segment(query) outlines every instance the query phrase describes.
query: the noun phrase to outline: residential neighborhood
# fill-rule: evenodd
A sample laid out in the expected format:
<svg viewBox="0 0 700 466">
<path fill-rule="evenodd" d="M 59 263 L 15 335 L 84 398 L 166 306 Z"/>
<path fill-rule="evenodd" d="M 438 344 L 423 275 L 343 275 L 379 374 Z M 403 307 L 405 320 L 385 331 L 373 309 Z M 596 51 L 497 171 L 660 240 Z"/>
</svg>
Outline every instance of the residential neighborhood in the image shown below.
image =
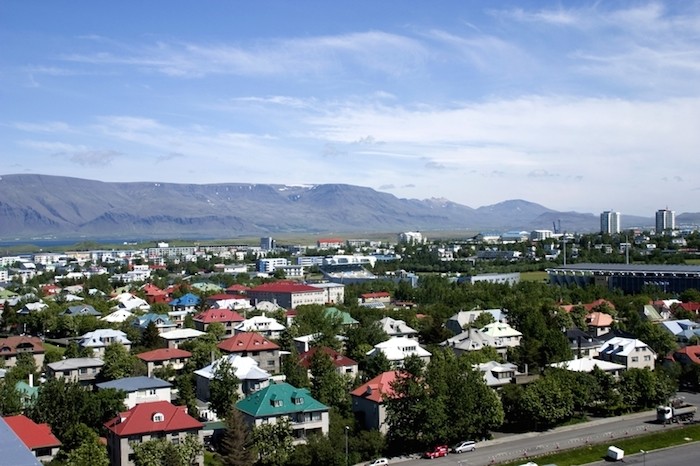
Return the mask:
<svg viewBox="0 0 700 466">
<path fill-rule="evenodd" d="M 613 416 L 666 402 L 679 387 L 697 386 L 700 362 L 699 292 L 690 286 L 678 294 L 651 287 L 644 293 L 622 294 L 611 280 L 606 285 L 556 284 L 526 278 L 528 264 L 554 269 L 534 256 L 517 263 L 478 258 L 478 249 L 496 244 L 491 237 L 449 244 L 413 234 L 398 234 L 395 243 L 330 238 L 305 248 L 241 246 L 174 248 L 164 243 L 143 249 L 68 251 L 53 255 L 23 254 L 1 258 L 6 278 L 0 290 L 2 313 L 0 408 L 5 424 L 21 438 L 28 430 L 42 431 L 42 440 L 28 439 L 25 447 L 41 462 L 55 466 L 79 464 L 78 455 L 97 455 L 103 465 L 142 466 L 147 455 L 175 455 L 199 466 L 228 464 L 232 439 L 242 432 L 258 464 L 305 464 L 304 455 L 321 455 L 324 447 L 356 463 L 384 455 L 415 453 L 412 449 L 488 437 L 498 429 L 540 429 L 564 423 L 579 415 Z M 428 263 L 449 267 L 452 262 L 503 269 L 503 273 L 426 272 Z M 651 382 L 658 388 L 653 399 L 635 397 L 626 387 Z M 570 395 L 547 401 L 561 406 L 554 411 L 521 401 L 566 392 Z M 96 416 L 85 417 L 80 408 L 70 417 L 56 415 L 72 406 L 100 406 Z M 286 274 L 297 253 L 303 273 Z M 574 390 L 576 386 L 591 387 L 584 395 Z M 457 417 L 450 425 L 438 420 Z M 414 446 L 416 432 L 423 440 Z"/>
</svg>

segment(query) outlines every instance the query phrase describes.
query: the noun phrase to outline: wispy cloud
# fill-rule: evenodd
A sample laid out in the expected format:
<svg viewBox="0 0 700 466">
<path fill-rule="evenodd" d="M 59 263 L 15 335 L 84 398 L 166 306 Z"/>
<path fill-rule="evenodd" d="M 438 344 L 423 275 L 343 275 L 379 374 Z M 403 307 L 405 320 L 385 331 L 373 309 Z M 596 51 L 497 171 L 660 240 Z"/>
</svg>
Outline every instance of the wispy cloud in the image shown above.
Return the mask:
<svg viewBox="0 0 700 466">
<path fill-rule="evenodd" d="M 110 165 L 113 161 L 121 155 L 120 152 L 108 150 L 88 150 L 90 151 L 85 151 L 69 153 L 58 153 L 57 156 L 67 156 L 71 162 L 84 166 L 89 166 L 98 167 Z"/>
</svg>

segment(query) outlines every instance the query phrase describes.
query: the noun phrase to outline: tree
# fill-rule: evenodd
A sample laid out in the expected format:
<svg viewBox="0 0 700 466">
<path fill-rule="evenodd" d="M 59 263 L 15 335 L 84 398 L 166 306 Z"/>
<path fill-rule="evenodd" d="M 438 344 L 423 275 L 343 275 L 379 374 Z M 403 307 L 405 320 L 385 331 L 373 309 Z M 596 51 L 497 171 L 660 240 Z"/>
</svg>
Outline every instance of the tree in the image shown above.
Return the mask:
<svg viewBox="0 0 700 466">
<path fill-rule="evenodd" d="M 142 362 L 135 356 L 131 355 L 125 347 L 118 343 L 113 343 L 105 348 L 104 357 L 104 364 L 100 373 L 100 378 L 107 381 L 120 379 L 137 375 L 145 375 L 146 371 Z"/>
<path fill-rule="evenodd" d="M 383 373 L 391 370 L 393 366 L 386 356 L 383 351 L 378 351 L 371 357 L 367 358 L 365 363 L 364 372 L 366 378 L 370 379 L 375 377 Z"/>
<path fill-rule="evenodd" d="M 71 451 L 67 454 L 66 466 L 109 466 L 110 463 L 106 448 L 98 442 L 97 436 L 93 433 L 93 437 L 87 438 L 75 449 Z"/>
<path fill-rule="evenodd" d="M 22 411 L 22 404 L 20 394 L 15 388 L 14 383 L 6 379 L 0 379 L 0 416 L 6 416 L 18 414 Z"/>
<path fill-rule="evenodd" d="M 544 429 L 558 424 L 569 419 L 573 415 L 574 406 L 573 395 L 567 388 L 563 386 L 557 378 L 544 376 L 529 384 L 524 390 L 520 399 L 520 409 L 524 419 L 528 419 L 532 426 L 536 429 Z"/>
<path fill-rule="evenodd" d="M 252 437 L 240 411 L 234 407 L 227 414 L 225 419 L 226 429 L 221 440 L 220 446 L 217 457 L 224 466 L 252 466 L 255 462 Z"/>
<path fill-rule="evenodd" d="M 310 387 L 307 369 L 299 364 L 299 354 L 294 345 L 292 344 L 290 354 L 285 356 L 282 361 L 282 372 L 286 378 L 286 382 L 295 387 L 300 388 L 306 388 Z"/>
<path fill-rule="evenodd" d="M 288 418 L 280 418 L 273 424 L 263 424 L 255 427 L 252 434 L 254 447 L 258 455 L 260 464 L 268 466 L 281 466 L 286 464 L 294 449 L 292 433 L 292 429 Z"/>
<path fill-rule="evenodd" d="M 160 333 L 154 321 L 150 321 L 146 327 L 141 335 L 140 342 L 141 346 L 148 350 L 157 348 L 161 345 Z"/>
<path fill-rule="evenodd" d="M 202 453 L 203 449 L 202 445 L 197 436 L 188 434 L 180 443 L 176 445 L 163 438 L 153 439 L 133 445 L 134 455 L 133 459 L 135 466 L 188 466 L 194 463 L 197 457 Z"/>
<path fill-rule="evenodd" d="M 233 410 L 238 399 L 238 388 L 240 384 L 239 380 L 235 375 L 235 370 L 228 357 L 223 357 L 217 361 L 213 376 L 209 383 L 210 397 L 210 408 L 216 413 L 217 417 L 222 418 Z"/>
<path fill-rule="evenodd" d="M 386 420 L 389 427 L 387 438 L 389 450 L 401 453 L 406 446 L 410 446 L 414 451 L 428 445 L 424 438 L 425 426 L 425 400 L 428 396 L 423 380 L 424 365 L 420 359 L 415 357 L 407 357 L 404 362 L 404 367 L 399 373 L 397 379 L 391 384 L 395 395 L 385 400 L 386 410 Z"/>
<path fill-rule="evenodd" d="M 219 322 L 213 322 L 208 325 L 207 329 L 207 333 L 213 335 L 217 340 L 221 340 L 226 334 L 226 329 L 223 323 Z"/>
<path fill-rule="evenodd" d="M 339 311 L 333 312 L 329 311 L 321 305 L 302 305 L 297 307 L 297 314 L 290 330 L 291 336 L 315 335 L 314 346 L 327 346 L 335 349 L 339 349 L 340 344 L 336 336 L 342 332 L 342 316 Z"/>
<path fill-rule="evenodd" d="M 342 375 L 337 372 L 330 355 L 325 352 L 322 347 L 317 347 L 310 361 L 311 383 L 311 393 L 314 398 L 324 404 L 335 407 L 344 413 L 350 411 L 350 402 L 348 394 L 348 382 Z"/>
</svg>

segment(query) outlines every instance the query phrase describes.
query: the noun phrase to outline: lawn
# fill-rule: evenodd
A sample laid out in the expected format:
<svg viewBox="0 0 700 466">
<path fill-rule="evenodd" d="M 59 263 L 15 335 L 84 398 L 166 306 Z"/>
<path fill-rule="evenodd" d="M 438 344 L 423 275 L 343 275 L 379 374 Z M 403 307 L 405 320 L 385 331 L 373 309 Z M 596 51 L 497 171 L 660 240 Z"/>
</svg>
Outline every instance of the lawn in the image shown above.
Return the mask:
<svg viewBox="0 0 700 466">
<path fill-rule="evenodd" d="M 672 446 L 682 445 L 694 441 L 700 440 L 700 424 L 686 427 L 668 430 L 625 439 L 618 439 L 611 443 L 601 444 L 566 451 L 554 454 L 541 456 L 536 458 L 537 464 L 555 464 L 559 466 L 568 466 L 581 465 L 602 460 L 606 455 L 608 446 L 613 445 L 625 451 L 627 456 L 638 453 L 642 450 L 650 451 Z M 513 466 L 523 464 L 523 459 L 501 464 L 503 466 Z"/>
<path fill-rule="evenodd" d="M 543 271 L 531 271 L 527 272 L 521 272 L 520 276 L 520 280 L 524 282 L 543 282 L 547 281 L 548 277 L 547 272 Z"/>
</svg>

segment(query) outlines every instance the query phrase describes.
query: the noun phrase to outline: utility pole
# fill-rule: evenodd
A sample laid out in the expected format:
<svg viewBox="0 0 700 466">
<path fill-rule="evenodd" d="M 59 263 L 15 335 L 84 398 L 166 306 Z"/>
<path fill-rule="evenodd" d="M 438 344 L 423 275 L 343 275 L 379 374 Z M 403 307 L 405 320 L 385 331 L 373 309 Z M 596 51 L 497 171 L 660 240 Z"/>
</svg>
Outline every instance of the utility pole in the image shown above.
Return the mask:
<svg viewBox="0 0 700 466">
<path fill-rule="evenodd" d="M 349 466 L 349 455 L 348 442 L 348 438 L 349 426 L 345 426 L 345 460 L 346 466 Z"/>
</svg>

